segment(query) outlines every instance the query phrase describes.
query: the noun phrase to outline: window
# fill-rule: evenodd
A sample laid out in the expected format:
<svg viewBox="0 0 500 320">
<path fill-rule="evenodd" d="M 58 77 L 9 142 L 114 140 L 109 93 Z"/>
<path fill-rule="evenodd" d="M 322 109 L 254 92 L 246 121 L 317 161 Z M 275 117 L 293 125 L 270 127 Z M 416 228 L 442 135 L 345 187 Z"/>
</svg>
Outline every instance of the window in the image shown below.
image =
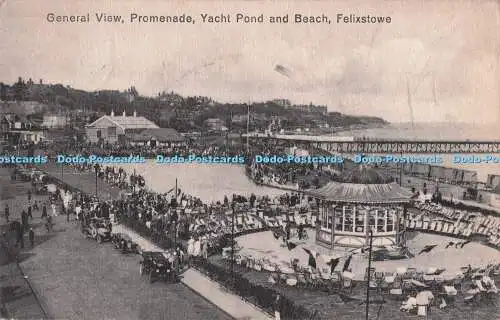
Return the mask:
<svg viewBox="0 0 500 320">
<path fill-rule="evenodd" d="M 102 131 L 101 130 L 97 130 L 96 133 L 97 138 L 100 139 L 102 138 Z"/>
<path fill-rule="evenodd" d="M 319 208 L 321 216 L 321 227 L 324 229 L 328 230 L 332 230 L 332 223 L 333 219 L 330 213 L 333 212 L 332 208 L 325 206 L 322 204 L 320 204 L 320 208 Z"/>
<path fill-rule="evenodd" d="M 348 206 L 346 206 L 344 210 L 345 212 L 344 230 L 342 231 L 349 232 L 353 232 L 353 224 L 354 218 L 353 211 L 352 207 Z"/>
<path fill-rule="evenodd" d="M 379 208 L 373 208 L 371 209 L 370 209 L 368 217 L 368 226 L 369 230 L 376 230 L 377 222 L 377 217 Z"/>
<path fill-rule="evenodd" d="M 365 231 L 365 214 L 367 210 L 366 208 L 359 206 L 361 207 L 357 207 L 355 211 L 356 211 L 355 216 L 356 216 L 355 225 L 355 232 L 362 233 L 366 232 Z"/>
<path fill-rule="evenodd" d="M 344 230 L 343 229 L 343 210 L 342 206 L 338 206 L 334 208 L 335 212 L 335 230 L 340 231 Z"/>
<path fill-rule="evenodd" d="M 387 214 L 387 232 L 392 232 L 394 229 L 394 210 L 390 209 L 392 210 L 386 210 Z"/>
<path fill-rule="evenodd" d="M 378 208 L 377 213 L 377 226 L 376 231 L 377 229 L 377 233 L 381 233 L 386 232 L 385 224 L 386 218 L 385 208 Z"/>
<path fill-rule="evenodd" d="M 108 127 L 108 137 L 116 137 L 116 131 L 117 133 L 116 127 Z"/>
</svg>

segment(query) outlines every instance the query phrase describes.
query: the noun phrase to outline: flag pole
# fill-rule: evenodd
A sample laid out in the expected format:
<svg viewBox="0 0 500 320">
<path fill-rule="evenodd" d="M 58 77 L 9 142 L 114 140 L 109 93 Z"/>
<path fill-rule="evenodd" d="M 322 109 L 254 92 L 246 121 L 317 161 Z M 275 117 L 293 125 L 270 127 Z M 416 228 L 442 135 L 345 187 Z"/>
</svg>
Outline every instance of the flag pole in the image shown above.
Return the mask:
<svg viewBox="0 0 500 320">
<path fill-rule="evenodd" d="M 249 132 L 250 116 L 250 105 L 248 105 L 247 108 L 247 135 L 246 144 L 247 154 L 249 151 Z"/>
</svg>

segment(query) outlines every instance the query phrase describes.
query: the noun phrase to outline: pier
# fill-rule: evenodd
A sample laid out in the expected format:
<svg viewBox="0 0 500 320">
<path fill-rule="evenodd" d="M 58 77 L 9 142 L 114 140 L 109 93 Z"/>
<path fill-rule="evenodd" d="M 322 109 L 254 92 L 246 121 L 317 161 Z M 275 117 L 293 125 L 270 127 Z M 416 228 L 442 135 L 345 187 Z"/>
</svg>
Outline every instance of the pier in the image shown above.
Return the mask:
<svg viewBox="0 0 500 320">
<path fill-rule="evenodd" d="M 381 153 L 439 153 L 443 154 L 456 153 L 487 154 L 500 153 L 500 141 L 449 141 L 411 140 L 374 140 L 368 139 L 359 140 L 353 137 L 318 136 L 296 135 L 277 135 L 255 134 L 242 135 L 251 142 L 264 140 L 287 145 L 294 146 L 306 144 L 312 147 L 334 153 L 370 153 L 374 154 Z"/>
</svg>

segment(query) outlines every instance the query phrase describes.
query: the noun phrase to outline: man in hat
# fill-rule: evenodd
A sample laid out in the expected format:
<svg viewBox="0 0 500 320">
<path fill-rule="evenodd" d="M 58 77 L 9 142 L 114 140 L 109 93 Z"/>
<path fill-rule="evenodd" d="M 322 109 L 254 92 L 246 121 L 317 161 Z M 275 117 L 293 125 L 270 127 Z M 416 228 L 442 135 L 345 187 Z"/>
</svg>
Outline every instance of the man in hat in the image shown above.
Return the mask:
<svg viewBox="0 0 500 320">
<path fill-rule="evenodd" d="M 34 246 L 34 237 L 35 237 L 34 233 L 33 228 L 30 228 L 29 234 L 29 238 L 32 249 Z"/>
<path fill-rule="evenodd" d="M 22 231 L 23 233 L 27 231 L 28 225 L 28 214 L 23 210 L 21 214 L 22 228 L 23 228 Z"/>
<path fill-rule="evenodd" d="M 47 213 L 47 208 L 45 202 L 42 207 L 42 213 L 41 218 L 44 218 L 48 216 Z"/>
</svg>

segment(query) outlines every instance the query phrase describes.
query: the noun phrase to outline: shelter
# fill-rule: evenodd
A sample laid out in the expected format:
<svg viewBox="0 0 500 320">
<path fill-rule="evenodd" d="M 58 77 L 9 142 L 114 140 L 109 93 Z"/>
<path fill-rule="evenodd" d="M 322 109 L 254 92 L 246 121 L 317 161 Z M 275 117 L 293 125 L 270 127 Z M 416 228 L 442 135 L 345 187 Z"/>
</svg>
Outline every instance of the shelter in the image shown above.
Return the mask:
<svg viewBox="0 0 500 320">
<path fill-rule="evenodd" d="M 358 170 L 353 171 L 347 178 L 340 182 L 333 181 L 318 189 L 307 190 L 305 193 L 317 199 L 319 204 L 319 224 L 317 225 L 316 242 L 332 249 L 336 246 L 363 247 L 369 244 L 369 230 L 373 230 L 373 246 L 403 245 L 405 241 L 405 227 L 404 218 L 405 208 L 412 198 L 412 193 L 386 178 L 373 169 L 362 167 Z"/>
</svg>

